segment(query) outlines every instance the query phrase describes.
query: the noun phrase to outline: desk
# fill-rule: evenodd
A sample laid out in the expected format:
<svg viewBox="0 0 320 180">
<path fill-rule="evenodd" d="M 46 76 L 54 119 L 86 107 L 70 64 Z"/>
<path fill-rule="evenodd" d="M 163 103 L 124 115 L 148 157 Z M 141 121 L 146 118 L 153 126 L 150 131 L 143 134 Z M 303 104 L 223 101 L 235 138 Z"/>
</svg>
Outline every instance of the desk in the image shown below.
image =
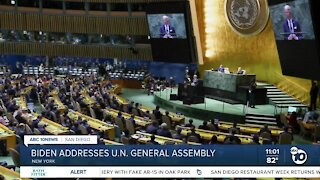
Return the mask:
<svg viewBox="0 0 320 180">
<path fill-rule="evenodd" d="M 239 86 L 250 86 L 251 82 L 255 82 L 256 80 L 256 75 L 247 75 L 229 74 L 223 73 L 216 71 L 206 70 L 204 76 L 204 87 L 222 90 L 225 91 L 233 92 L 237 92 Z"/>
<path fill-rule="evenodd" d="M 61 125 L 43 117 L 39 123 L 39 125 L 42 125 L 47 124 L 47 127 L 44 129 L 51 134 L 57 135 L 60 134 L 66 134 L 69 132 L 67 128 Z M 28 109 L 27 105 L 25 101 L 25 97 L 24 96 L 20 96 L 20 98 L 17 98 L 17 104 L 20 108 L 24 110 L 28 110 Z M 32 113 L 30 114 L 29 115 L 29 120 L 28 118 L 29 124 L 31 124 L 31 121 L 35 119 L 40 115 L 36 113 Z"/>
<path fill-rule="evenodd" d="M 146 127 L 152 123 L 152 121 L 150 120 L 145 119 L 141 117 L 135 116 L 134 121 L 135 119 L 135 124 L 142 127 Z M 106 108 L 108 109 L 104 109 L 104 112 L 109 115 L 113 117 L 114 118 L 116 118 L 118 116 L 118 112 L 120 111 L 110 108 Z M 131 115 L 127 113 L 123 112 L 121 112 L 124 118 L 127 119 L 131 117 Z"/>
<path fill-rule="evenodd" d="M 219 142 L 223 143 L 225 138 L 231 134 L 227 133 L 212 131 L 198 129 L 195 129 L 195 132 L 199 134 L 200 135 L 202 139 L 209 141 L 211 140 L 212 136 L 216 136 Z M 241 140 L 241 144 L 250 144 L 252 142 L 252 138 L 251 136 L 241 135 L 234 135 L 237 137 Z M 188 133 L 191 132 L 190 128 L 186 127 L 179 126 L 176 128 L 181 128 L 182 130 L 181 134 L 185 136 L 187 136 Z M 260 142 L 262 145 L 262 140 L 260 137 Z"/>
<path fill-rule="evenodd" d="M 20 174 L 17 172 L 11 170 L 4 167 L 0 166 L 0 174 L 4 176 L 5 180 L 13 180 L 17 179 L 21 180 L 19 179 L 24 180 L 30 180 L 28 179 L 22 179 L 20 178 Z"/>
<path fill-rule="evenodd" d="M 27 87 L 23 89 L 22 90 L 21 88 L 20 95 L 24 95 L 29 94 L 33 87 L 32 86 L 28 86 L 30 87 Z"/>
<path fill-rule="evenodd" d="M 76 121 L 78 121 L 78 118 L 81 117 L 83 121 L 84 120 L 87 120 L 88 123 L 91 128 L 98 130 L 102 132 L 107 132 L 108 134 L 109 139 L 114 140 L 115 136 L 115 130 L 114 125 L 112 125 L 107 123 L 83 114 L 81 113 L 70 110 L 68 114 L 68 116 L 71 120 Z"/>
<path fill-rule="evenodd" d="M 302 124 L 306 130 L 311 131 L 313 131 L 318 122 L 315 120 L 310 121 L 306 122 L 302 120 L 304 119 L 297 119 L 298 123 L 301 122 L 302 122 Z M 286 115 L 286 119 L 289 123 L 290 116 L 291 115 Z"/>
<path fill-rule="evenodd" d="M 55 104 L 57 107 L 59 111 L 63 113 L 66 109 L 66 107 L 61 101 L 59 97 L 59 91 L 60 90 L 56 89 L 52 91 L 51 90 L 50 95 L 53 96 L 49 98 L 52 99 L 53 99 Z"/>
<path fill-rule="evenodd" d="M 304 122 L 303 120 L 302 124 L 305 128 L 306 129 L 312 131 L 313 131 L 315 127 L 317 124 L 317 122 Z"/>
<path fill-rule="evenodd" d="M 169 111 L 169 116 L 170 116 L 173 122 L 175 122 L 175 124 L 184 124 L 185 117 L 184 115 L 180 115 L 170 112 Z M 151 108 L 143 106 L 141 106 L 140 110 L 144 112 L 149 111 L 151 113 L 154 111 Z M 166 113 L 162 111 L 161 113 L 164 114 Z"/>
<path fill-rule="evenodd" d="M 204 76 L 204 81 L 203 85 L 205 89 L 205 94 L 207 97 L 230 103 L 239 103 L 246 104 L 248 97 L 247 99 L 248 94 L 248 90 L 252 83 L 256 81 L 256 75 L 245 75 L 231 74 L 227 74 L 215 71 L 210 71 L 206 70 Z M 267 99 L 266 93 L 266 89 L 262 88 L 264 89 L 258 90 L 254 93 L 256 97 L 256 104 L 265 104 Z"/>
<path fill-rule="evenodd" d="M 88 89 L 87 88 L 85 89 L 81 92 L 81 95 L 84 97 L 82 101 L 88 106 L 90 107 L 94 105 L 95 103 L 96 105 L 96 101 L 90 97 L 88 93 Z"/>
<path fill-rule="evenodd" d="M 250 126 L 243 124 L 237 124 L 237 126 L 240 130 L 241 133 L 248 134 L 257 134 L 259 133 L 261 128 L 263 128 L 263 126 L 258 126 L 260 125 L 255 126 L 251 125 Z M 233 127 L 233 123 L 225 122 L 219 122 L 219 129 L 224 131 L 228 131 L 229 129 Z M 269 127 L 269 128 L 271 131 L 272 136 L 276 136 L 276 137 L 280 135 L 283 131 L 278 128 L 273 128 Z"/>
<path fill-rule="evenodd" d="M 7 147 L 7 151 L 10 147 L 11 148 L 15 149 L 16 145 L 16 136 L 14 132 L 15 131 L 10 130 L 9 128 L 1 124 L 0 125 L 0 140 L 6 140 Z"/>
<path fill-rule="evenodd" d="M 185 117 L 184 115 L 180 115 L 170 112 L 169 111 L 169 116 L 173 119 L 171 120 L 177 124 L 184 124 Z M 117 95 L 114 95 L 114 96 L 118 101 L 120 103 L 124 105 L 127 105 L 128 103 L 125 99 Z M 151 114 L 153 111 L 154 110 L 148 107 L 142 106 L 141 105 L 140 110 L 145 113 L 147 111 L 149 111 Z M 165 113 L 163 112 L 162 112 L 163 114 Z"/>
<path fill-rule="evenodd" d="M 183 104 L 201 104 L 205 102 L 205 95 L 203 86 L 203 82 L 200 80 L 199 80 L 197 85 L 195 86 L 193 86 L 189 84 L 179 84 L 178 87 L 178 100 L 183 101 Z"/>
<path fill-rule="evenodd" d="M 124 144 L 113 141 L 105 139 L 103 139 L 103 141 L 105 144 L 106 145 L 124 145 Z"/>
<path fill-rule="evenodd" d="M 65 106 L 61 101 L 58 95 L 52 95 L 52 97 L 49 97 L 49 100 L 53 99 L 55 104 L 56 105 L 58 110 L 62 113 L 66 110 L 66 107 Z"/>
<path fill-rule="evenodd" d="M 127 105 L 128 103 L 125 99 L 119 96 L 114 94 L 113 97 L 117 98 L 116 99 L 120 104 Z"/>
<path fill-rule="evenodd" d="M 51 134 L 55 135 L 68 134 L 69 132 L 68 128 L 61 125 L 48 119 L 44 118 L 43 117 L 39 123 L 41 125 L 45 124 L 48 126 L 44 129 Z M 38 116 L 36 113 L 35 116 Z"/>
<path fill-rule="evenodd" d="M 114 87 L 113 87 L 107 91 L 110 93 L 115 94 L 120 94 L 122 89 L 122 87 L 117 84 L 115 86 L 114 84 Z"/>
<path fill-rule="evenodd" d="M 134 133 L 131 137 L 136 140 L 140 143 L 145 144 L 147 144 L 151 139 L 152 134 L 140 132 L 138 130 L 135 135 Z M 170 138 L 165 137 L 161 136 L 155 135 L 156 138 L 155 141 L 162 145 L 169 141 L 171 142 L 175 142 L 175 144 L 181 144 L 184 142 L 181 140 Z M 193 145 L 201 145 L 198 143 L 188 142 L 188 144 Z"/>
<path fill-rule="evenodd" d="M 19 98 L 15 98 L 16 102 L 16 103 L 20 108 L 22 110 L 28 110 L 28 108 L 25 100 L 25 96 L 23 95 L 22 94 Z"/>
</svg>

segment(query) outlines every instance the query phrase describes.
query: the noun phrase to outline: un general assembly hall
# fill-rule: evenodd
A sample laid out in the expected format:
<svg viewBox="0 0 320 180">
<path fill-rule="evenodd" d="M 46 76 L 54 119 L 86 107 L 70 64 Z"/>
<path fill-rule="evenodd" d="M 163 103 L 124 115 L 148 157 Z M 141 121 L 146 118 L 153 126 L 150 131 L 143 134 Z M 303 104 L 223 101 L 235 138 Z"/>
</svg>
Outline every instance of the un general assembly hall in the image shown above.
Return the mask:
<svg viewBox="0 0 320 180">
<path fill-rule="evenodd" d="M 124 178 L 190 179 L 217 178 L 217 166 L 228 169 L 228 166 L 263 168 L 273 164 L 305 169 L 304 174 L 277 177 L 260 173 L 260 177 L 249 178 L 264 180 L 283 179 L 311 179 L 311 168 L 320 167 L 320 154 L 312 156 L 308 148 L 320 149 L 320 1 L 316 0 L 0 0 L 0 180 L 33 179 L 101 179 Z M 241 176 L 235 171 L 221 171 L 223 179 L 248 179 L 245 173 Z M 148 176 L 144 174 L 137 175 L 131 170 L 140 167 L 151 168 Z M 112 169 L 122 167 L 128 175 L 112 174 Z M 48 160 L 49 155 L 56 158 L 47 163 L 40 158 L 40 166 L 34 157 L 42 157 Z M 180 167 L 189 168 L 192 175 L 188 175 L 187 171 L 172 171 Z M 262 156 L 264 164 L 254 164 L 256 158 Z M 73 168 L 68 175 L 62 175 L 69 166 Z M 210 176 L 205 169 L 212 168 Z M 55 153 L 60 152 L 68 153 L 70 148 L 70 155 Z M 202 171 L 196 167 L 207 166 Z M 99 168 L 101 173 L 93 173 Z M 104 159 L 110 156 L 114 159 Z"/>
</svg>

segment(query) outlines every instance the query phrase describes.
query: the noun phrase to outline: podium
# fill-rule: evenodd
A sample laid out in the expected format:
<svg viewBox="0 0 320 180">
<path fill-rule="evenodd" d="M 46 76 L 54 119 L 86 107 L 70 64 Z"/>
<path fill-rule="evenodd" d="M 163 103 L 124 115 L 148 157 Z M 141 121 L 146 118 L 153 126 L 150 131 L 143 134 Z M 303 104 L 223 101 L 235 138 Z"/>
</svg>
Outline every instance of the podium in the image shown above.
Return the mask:
<svg viewBox="0 0 320 180">
<path fill-rule="evenodd" d="M 196 86 L 194 86 L 187 84 L 179 84 L 178 89 L 178 95 L 177 99 L 184 102 L 182 103 L 184 104 L 189 104 L 187 105 L 194 104 L 199 104 L 204 103 L 204 90 L 202 81 L 201 82 L 200 80 Z"/>
</svg>

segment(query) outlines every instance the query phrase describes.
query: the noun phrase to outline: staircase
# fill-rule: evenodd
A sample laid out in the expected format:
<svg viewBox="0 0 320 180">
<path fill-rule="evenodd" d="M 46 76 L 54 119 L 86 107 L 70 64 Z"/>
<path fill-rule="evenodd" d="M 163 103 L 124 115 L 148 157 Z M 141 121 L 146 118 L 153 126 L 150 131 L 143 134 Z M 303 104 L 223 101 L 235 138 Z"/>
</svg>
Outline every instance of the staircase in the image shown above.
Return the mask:
<svg viewBox="0 0 320 180">
<path fill-rule="evenodd" d="M 302 108 L 308 107 L 299 101 L 291 96 L 282 91 L 276 87 L 272 85 L 264 85 L 264 86 L 267 90 L 267 96 L 270 101 L 270 103 L 275 105 L 276 106 L 281 108 L 296 107 L 304 107 Z"/>
<path fill-rule="evenodd" d="M 250 114 L 246 114 L 245 123 L 245 124 L 250 125 L 265 125 L 267 124 L 269 126 L 276 126 L 278 125 L 277 118 L 272 114 L 260 114 L 248 113 Z"/>
</svg>

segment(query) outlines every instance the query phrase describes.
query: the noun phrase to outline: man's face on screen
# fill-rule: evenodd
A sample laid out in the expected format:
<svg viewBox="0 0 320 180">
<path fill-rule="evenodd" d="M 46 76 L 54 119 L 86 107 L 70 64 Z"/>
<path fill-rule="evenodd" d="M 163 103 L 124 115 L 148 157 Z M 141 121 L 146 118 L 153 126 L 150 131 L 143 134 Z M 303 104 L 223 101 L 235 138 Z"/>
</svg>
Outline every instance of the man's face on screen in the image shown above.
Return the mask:
<svg viewBox="0 0 320 180">
<path fill-rule="evenodd" d="M 169 18 L 168 17 L 164 17 L 163 20 L 163 24 L 168 25 L 169 23 Z"/>
<path fill-rule="evenodd" d="M 288 8 L 288 7 L 284 9 L 284 13 L 287 19 L 291 19 L 292 17 L 291 8 Z"/>
</svg>

